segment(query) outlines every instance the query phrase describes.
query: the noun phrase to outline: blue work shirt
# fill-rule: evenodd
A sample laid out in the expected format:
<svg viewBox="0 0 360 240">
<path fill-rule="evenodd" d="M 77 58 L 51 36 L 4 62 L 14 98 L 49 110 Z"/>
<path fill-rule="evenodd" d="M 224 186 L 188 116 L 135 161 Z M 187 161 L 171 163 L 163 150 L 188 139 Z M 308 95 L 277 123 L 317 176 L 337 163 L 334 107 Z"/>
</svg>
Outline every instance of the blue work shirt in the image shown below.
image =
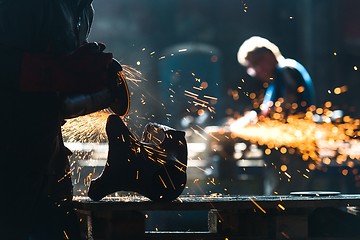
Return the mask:
<svg viewBox="0 0 360 240">
<path fill-rule="evenodd" d="M 312 80 L 308 72 L 303 65 L 296 61 L 292 59 L 284 59 L 277 67 L 274 76 L 273 80 L 270 82 L 265 94 L 261 109 L 263 113 L 267 113 L 271 108 L 275 102 L 282 98 L 283 100 L 282 106 L 285 112 L 293 114 L 305 112 L 308 107 L 315 104 L 315 92 Z M 294 103 L 298 104 L 296 110 L 290 106 Z"/>
</svg>

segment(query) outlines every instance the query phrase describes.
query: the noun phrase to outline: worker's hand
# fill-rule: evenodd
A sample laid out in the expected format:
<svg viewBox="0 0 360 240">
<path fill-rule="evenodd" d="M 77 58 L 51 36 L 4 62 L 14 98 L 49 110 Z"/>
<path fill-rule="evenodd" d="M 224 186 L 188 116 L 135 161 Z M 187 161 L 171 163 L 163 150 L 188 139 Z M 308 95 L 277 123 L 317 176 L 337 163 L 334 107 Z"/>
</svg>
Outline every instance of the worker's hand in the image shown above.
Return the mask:
<svg viewBox="0 0 360 240">
<path fill-rule="evenodd" d="M 26 53 L 23 58 L 21 73 L 20 89 L 24 91 L 58 91 L 72 93 L 86 93 L 98 91 L 108 86 L 108 82 L 111 74 L 110 67 L 113 61 L 111 53 L 104 53 L 105 45 L 101 43 L 94 43 L 85 44 L 71 54 L 66 56 L 56 57 L 46 54 L 42 54 Z"/>
<path fill-rule="evenodd" d="M 65 73 L 67 73 L 73 77 L 73 81 L 63 81 L 61 78 L 59 84 L 59 88 L 63 91 L 91 92 L 100 90 L 107 87 L 110 73 L 110 66 L 112 62 L 112 53 L 104 53 L 105 45 L 101 43 L 92 42 L 94 43 L 87 43 L 82 46 L 78 49 L 72 54 L 62 59 L 62 63 L 61 64 Z M 62 73 L 58 72 L 59 76 L 62 77 Z"/>
</svg>

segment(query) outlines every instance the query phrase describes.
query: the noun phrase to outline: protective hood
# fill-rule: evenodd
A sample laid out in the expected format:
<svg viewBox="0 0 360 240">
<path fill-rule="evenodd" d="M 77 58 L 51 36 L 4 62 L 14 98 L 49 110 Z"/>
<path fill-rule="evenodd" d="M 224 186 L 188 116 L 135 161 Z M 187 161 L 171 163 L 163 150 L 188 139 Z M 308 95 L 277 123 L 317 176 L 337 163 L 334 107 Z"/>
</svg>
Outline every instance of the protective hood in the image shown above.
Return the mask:
<svg viewBox="0 0 360 240">
<path fill-rule="evenodd" d="M 74 50 L 80 46 L 87 39 L 92 21 L 93 17 L 92 0 L 32 0 L 0 0 L 0 45 L 10 46 L 27 51 L 45 52 L 57 54 L 65 54 Z"/>
</svg>

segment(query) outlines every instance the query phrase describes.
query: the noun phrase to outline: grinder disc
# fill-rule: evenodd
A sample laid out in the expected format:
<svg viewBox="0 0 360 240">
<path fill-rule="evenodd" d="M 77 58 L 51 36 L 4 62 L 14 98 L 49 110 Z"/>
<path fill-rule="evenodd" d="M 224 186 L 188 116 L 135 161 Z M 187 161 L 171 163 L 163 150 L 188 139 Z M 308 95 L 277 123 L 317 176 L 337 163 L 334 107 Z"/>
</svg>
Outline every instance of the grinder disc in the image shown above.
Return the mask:
<svg viewBox="0 0 360 240">
<path fill-rule="evenodd" d="M 120 116 L 125 116 L 128 112 L 130 108 L 130 96 L 127 83 L 125 78 L 122 72 L 120 70 L 117 75 L 118 75 L 117 84 L 115 89 L 113 93 L 114 93 L 115 99 L 111 105 L 110 104 L 110 109 L 116 114 Z"/>
</svg>

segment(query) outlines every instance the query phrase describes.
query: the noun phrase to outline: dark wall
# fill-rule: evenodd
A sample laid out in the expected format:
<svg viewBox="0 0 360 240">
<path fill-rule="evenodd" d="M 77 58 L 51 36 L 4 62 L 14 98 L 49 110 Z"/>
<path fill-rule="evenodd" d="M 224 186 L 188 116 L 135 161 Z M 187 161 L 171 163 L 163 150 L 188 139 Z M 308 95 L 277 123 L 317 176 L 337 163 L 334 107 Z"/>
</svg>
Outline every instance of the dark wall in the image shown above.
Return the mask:
<svg viewBox="0 0 360 240">
<path fill-rule="evenodd" d="M 268 38 L 279 46 L 285 56 L 297 59 L 307 67 L 314 80 L 320 106 L 327 101 L 333 101 L 337 108 L 346 108 L 353 115 L 358 113 L 354 106 L 358 108 L 359 73 L 353 67 L 360 64 L 358 59 L 360 34 L 356 29 L 360 20 L 357 13 L 354 9 L 359 9 L 359 3 L 355 0 L 299 0 L 295 1 L 281 0 L 233 0 L 219 1 L 197 0 L 109 0 L 107 1 L 94 1 L 95 12 L 95 19 L 90 39 L 105 42 L 109 50 L 124 64 L 132 65 L 142 72 L 146 80 L 133 87 L 132 110 L 133 115 L 148 120 L 163 118 L 164 112 L 161 105 L 162 101 L 159 97 L 159 81 L 158 64 L 164 50 L 169 47 L 179 43 L 190 42 L 200 42 L 212 45 L 221 50 L 222 70 L 222 78 L 219 85 L 225 105 L 217 111 L 221 117 L 228 107 L 241 112 L 252 105 L 246 93 L 259 92 L 262 84 L 251 79 L 237 62 L 236 55 L 239 45 L 247 38 L 253 35 L 260 35 Z M 343 85 L 348 85 L 348 91 L 340 95 L 333 95 L 333 89 Z M 239 91 L 239 99 L 235 100 L 228 93 L 229 89 Z"/>
</svg>

